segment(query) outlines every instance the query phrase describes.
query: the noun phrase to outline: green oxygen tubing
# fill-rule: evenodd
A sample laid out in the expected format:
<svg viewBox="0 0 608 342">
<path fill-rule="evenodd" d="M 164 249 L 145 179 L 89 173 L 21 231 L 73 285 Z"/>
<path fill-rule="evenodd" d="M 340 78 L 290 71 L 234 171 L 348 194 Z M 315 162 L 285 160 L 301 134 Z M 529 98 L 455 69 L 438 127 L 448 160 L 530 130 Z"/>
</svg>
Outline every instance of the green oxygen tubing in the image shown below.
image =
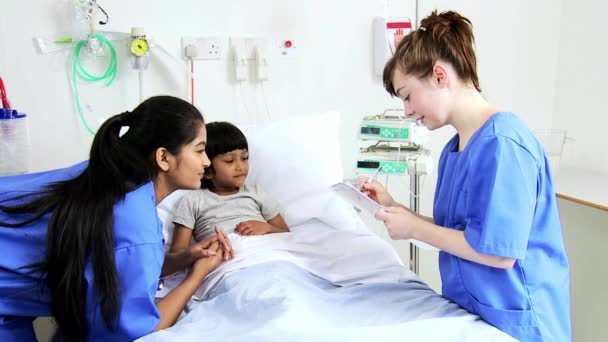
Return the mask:
<svg viewBox="0 0 608 342">
<path fill-rule="evenodd" d="M 84 40 L 77 43 L 74 50 L 73 59 L 73 75 L 72 79 L 76 103 L 80 118 L 89 133 L 95 135 L 95 131 L 91 129 L 84 116 L 81 106 L 79 96 L 77 78 L 80 78 L 86 81 L 95 82 L 107 80 L 105 87 L 110 86 L 116 77 L 117 69 L 117 59 L 116 50 L 109 40 L 99 34 L 95 34 L 93 37 L 108 46 L 111 53 L 110 62 L 105 72 L 100 76 L 96 76 L 86 71 L 80 60 L 80 54 L 82 47 L 87 43 Z"/>
</svg>

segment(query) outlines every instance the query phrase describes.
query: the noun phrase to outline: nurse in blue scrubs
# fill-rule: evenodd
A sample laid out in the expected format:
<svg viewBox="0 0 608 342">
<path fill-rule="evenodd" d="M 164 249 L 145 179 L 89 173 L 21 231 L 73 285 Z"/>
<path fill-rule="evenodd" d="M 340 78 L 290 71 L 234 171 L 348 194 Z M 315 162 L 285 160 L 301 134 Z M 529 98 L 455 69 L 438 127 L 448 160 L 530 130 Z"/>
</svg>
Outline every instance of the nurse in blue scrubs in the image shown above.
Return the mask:
<svg viewBox="0 0 608 342">
<path fill-rule="evenodd" d="M 205 152 L 206 132 L 202 116 L 198 110 L 187 102 L 168 96 L 157 96 L 145 101 L 132 111 L 113 116 L 101 126 L 93 141 L 88 161 L 67 168 L 45 172 L 0 178 L 0 330 L 0 341 L 35 341 L 32 320 L 40 316 L 54 316 L 58 326 L 56 337 L 69 341 L 130 341 L 173 324 L 205 276 L 232 253 L 224 235 L 219 235 L 202 242 L 181 256 L 175 256 L 164 265 L 168 271 L 191 265 L 191 270 L 184 282 L 156 304 L 154 300 L 165 258 L 161 225 L 156 213 L 156 204 L 176 189 L 198 189 L 206 166 L 210 164 Z"/>
<path fill-rule="evenodd" d="M 415 118 L 432 130 L 448 125 L 453 126 L 457 132 L 441 153 L 432 219 L 418 215 L 396 202 L 379 183 L 361 184 L 364 190 L 387 209 L 376 216 L 384 222 L 392 239 L 416 239 L 430 244 L 440 249 L 439 263 L 444 296 L 521 341 L 571 341 L 569 281 L 569 265 L 563 242 L 552 176 L 547 157 L 542 147 L 529 128 L 514 114 L 502 111 L 487 102 L 481 94 L 477 75 L 472 26 L 469 20 L 454 12 L 433 13 L 421 22 L 420 28 L 405 36 L 384 69 L 384 84 L 389 93 L 403 100 L 406 114 Z"/>
</svg>

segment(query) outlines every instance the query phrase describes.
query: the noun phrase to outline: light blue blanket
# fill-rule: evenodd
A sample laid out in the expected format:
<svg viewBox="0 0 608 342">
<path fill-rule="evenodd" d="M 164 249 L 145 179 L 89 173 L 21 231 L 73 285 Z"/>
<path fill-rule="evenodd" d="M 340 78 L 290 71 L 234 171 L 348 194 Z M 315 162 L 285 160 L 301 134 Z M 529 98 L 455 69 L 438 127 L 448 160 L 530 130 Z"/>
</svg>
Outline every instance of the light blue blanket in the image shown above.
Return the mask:
<svg viewBox="0 0 608 342">
<path fill-rule="evenodd" d="M 272 261 L 248 267 L 225 275 L 209 292 L 206 300 L 190 306 L 190 312 L 172 328 L 143 337 L 141 341 L 346 341 L 388 341 L 393 340 L 426 341 L 512 341 L 510 337 L 440 296 L 423 283 L 417 280 L 353 285 L 343 287 L 334 285 L 287 261 Z"/>
</svg>

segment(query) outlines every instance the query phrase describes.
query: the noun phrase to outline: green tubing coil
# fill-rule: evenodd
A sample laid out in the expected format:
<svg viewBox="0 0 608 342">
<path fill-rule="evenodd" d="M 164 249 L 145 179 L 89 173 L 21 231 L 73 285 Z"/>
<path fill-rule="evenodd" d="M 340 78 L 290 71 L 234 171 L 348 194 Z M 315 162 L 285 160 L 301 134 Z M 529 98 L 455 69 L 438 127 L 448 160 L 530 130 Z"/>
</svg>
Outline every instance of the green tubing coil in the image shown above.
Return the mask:
<svg viewBox="0 0 608 342">
<path fill-rule="evenodd" d="M 96 76 L 86 71 L 80 60 L 80 56 L 81 50 L 86 43 L 86 41 L 79 41 L 74 49 L 73 64 L 73 86 L 75 95 L 75 99 L 80 118 L 89 133 L 95 135 L 95 131 L 91 129 L 83 114 L 79 97 L 77 77 L 89 82 L 95 82 L 107 80 L 105 87 L 110 86 L 116 77 L 117 69 L 117 59 L 116 50 L 109 40 L 97 33 L 94 37 L 106 45 L 107 45 L 111 53 L 110 62 L 105 72 L 100 76 Z"/>
</svg>

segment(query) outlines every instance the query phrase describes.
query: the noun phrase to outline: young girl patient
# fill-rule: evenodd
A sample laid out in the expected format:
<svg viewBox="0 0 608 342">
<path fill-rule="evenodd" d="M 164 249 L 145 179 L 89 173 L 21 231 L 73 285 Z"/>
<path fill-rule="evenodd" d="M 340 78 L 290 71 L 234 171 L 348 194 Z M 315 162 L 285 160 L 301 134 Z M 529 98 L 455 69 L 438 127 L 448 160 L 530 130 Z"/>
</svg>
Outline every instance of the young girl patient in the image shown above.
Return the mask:
<svg viewBox="0 0 608 342">
<path fill-rule="evenodd" d="M 185 194 L 175 210 L 173 220 L 175 224 L 175 229 L 171 248 L 171 252 L 178 252 L 188 249 L 192 236 L 198 242 L 215 234 L 214 230 L 216 226 L 226 233 L 234 232 L 243 236 L 288 232 L 288 228 L 281 216 L 279 204 L 265 193 L 256 185 L 244 185 L 249 169 L 248 143 L 243 133 L 235 126 L 227 122 L 211 122 L 206 125 L 208 143 L 206 147 L 206 152 L 212 163 L 205 171 L 201 186 L 202 190 L 192 190 Z"/>
</svg>

